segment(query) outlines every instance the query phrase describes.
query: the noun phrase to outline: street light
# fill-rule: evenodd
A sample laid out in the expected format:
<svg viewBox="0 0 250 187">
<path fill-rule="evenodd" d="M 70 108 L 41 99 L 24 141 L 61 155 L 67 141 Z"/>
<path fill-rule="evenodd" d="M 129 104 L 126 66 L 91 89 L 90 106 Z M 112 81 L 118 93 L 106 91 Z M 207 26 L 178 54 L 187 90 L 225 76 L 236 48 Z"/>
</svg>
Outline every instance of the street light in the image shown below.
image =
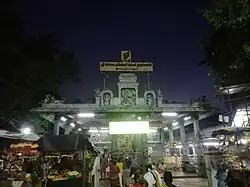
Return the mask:
<svg viewBox="0 0 250 187">
<path fill-rule="evenodd" d="M 173 121 L 172 126 L 177 126 L 178 124 L 178 122 L 174 122 Z"/>
<path fill-rule="evenodd" d="M 89 133 L 98 133 L 98 129 L 89 129 Z"/>
<path fill-rule="evenodd" d="M 79 112 L 78 117 L 89 118 L 93 117 L 96 115 L 93 113 L 80 113 Z"/>
<path fill-rule="evenodd" d="M 26 128 L 22 128 L 21 131 L 22 134 L 27 135 L 31 133 L 31 129 L 27 127 Z"/>
<path fill-rule="evenodd" d="M 174 117 L 178 115 L 176 112 L 164 112 L 163 111 L 162 116 Z"/>
<path fill-rule="evenodd" d="M 181 145 L 176 145 L 175 148 L 179 148 L 180 149 L 184 147 Z"/>
<path fill-rule="evenodd" d="M 103 129 L 99 130 L 99 133 L 109 133 L 109 130 L 107 129 Z"/>
<path fill-rule="evenodd" d="M 75 126 L 75 124 L 74 123 L 70 123 L 70 126 L 74 128 Z"/>
<path fill-rule="evenodd" d="M 184 116 L 184 121 L 187 121 L 191 119 L 191 117 L 190 116 L 186 116 L 185 118 Z"/>
<path fill-rule="evenodd" d="M 67 121 L 67 118 L 63 117 L 60 118 L 60 119 L 65 122 Z"/>
<path fill-rule="evenodd" d="M 204 142 L 203 145 L 206 146 L 219 146 L 220 145 L 219 142 Z"/>
<path fill-rule="evenodd" d="M 149 133 L 156 133 L 157 131 L 157 129 L 149 129 Z"/>
</svg>

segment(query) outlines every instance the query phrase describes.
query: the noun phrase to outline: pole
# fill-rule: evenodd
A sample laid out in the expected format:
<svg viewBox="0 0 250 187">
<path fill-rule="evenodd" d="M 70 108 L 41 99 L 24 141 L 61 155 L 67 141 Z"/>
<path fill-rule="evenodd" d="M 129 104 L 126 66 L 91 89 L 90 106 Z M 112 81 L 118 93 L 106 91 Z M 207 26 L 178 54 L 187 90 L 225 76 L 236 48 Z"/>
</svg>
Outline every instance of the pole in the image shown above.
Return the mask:
<svg viewBox="0 0 250 187">
<path fill-rule="evenodd" d="M 227 89 L 228 93 L 228 97 L 230 104 L 229 102 L 230 106 L 231 114 L 231 120 L 232 118 L 233 112 L 233 108 L 231 98 L 229 89 Z"/>
<path fill-rule="evenodd" d="M 150 76 L 149 72 L 146 73 L 147 77 L 147 82 L 148 90 L 150 90 Z"/>
<path fill-rule="evenodd" d="M 85 156 L 86 152 L 86 147 L 85 149 L 80 151 L 80 158 L 82 165 L 81 164 L 82 169 L 81 167 L 82 182 L 82 187 L 85 187 L 87 183 L 87 182 L 83 179 L 87 177 L 85 175 L 87 174 L 86 165 L 86 154 Z"/>
<path fill-rule="evenodd" d="M 223 107 L 224 107 L 221 100 L 221 96 L 219 96 L 220 106 L 221 106 L 220 109 L 221 107 L 221 112 L 223 125 L 225 127 L 226 126 L 224 120 L 224 112 Z"/>
<path fill-rule="evenodd" d="M 106 90 L 106 74 L 104 72 L 103 77 L 104 75 L 103 82 L 103 90 Z"/>
<path fill-rule="evenodd" d="M 48 166 L 48 162 L 45 156 L 46 155 L 42 155 L 43 159 L 43 167 L 44 165 L 43 176 L 45 181 L 44 182 L 44 187 L 47 187 L 48 179 L 48 170 L 49 170 Z"/>
<path fill-rule="evenodd" d="M 245 105 L 246 115 L 247 115 L 247 126 L 249 126 L 250 119 L 249 119 L 248 106 L 245 95 L 246 89 L 244 89 L 243 97 L 244 97 L 244 105 Z M 246 125 L 244 124 L 244 125 Z M 243 122 L 244 123 L 244 122 Z"/>
<path fill-rule="evenodd" d="M 103 90 L 106 90 L 106 80 L 108 75 L 104 72 L 103 73 L 102 71 L 101 76 L 103 76 Z"/>
</svg>

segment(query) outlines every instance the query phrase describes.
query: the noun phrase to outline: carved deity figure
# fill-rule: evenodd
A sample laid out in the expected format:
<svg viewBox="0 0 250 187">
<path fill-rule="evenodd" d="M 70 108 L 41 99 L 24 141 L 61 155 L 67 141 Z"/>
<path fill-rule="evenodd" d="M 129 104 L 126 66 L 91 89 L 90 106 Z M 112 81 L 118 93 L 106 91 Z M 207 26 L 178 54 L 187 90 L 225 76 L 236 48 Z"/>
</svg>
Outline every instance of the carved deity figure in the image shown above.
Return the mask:
<svg viewBox="0 0 250 187">
<path fill-rule="evenodd" d="M 97 88 L 95 91 L 94 89 L 95 93 L 95 97 L 101 97 L 101 93 L 99 89 Z"/>
<path fill-rule="evenodd" d="M 157 90 L 157 95 L 158 97 L 162 97 L 163 95 L 160 89 Z"/>
<path fill-rule="evenodd" d="M 127 89 L 122 89 L 121 92 L 121 104 L 124 105 L 136 105 L 136 93 L 135 89 L 129 89 L 125 88 Z"/>
<path fill-rule="evenodd" d="M 105 106 L 109 106 L 111 103 L 111 97 L 110 93 L 104 93 L 103 96 L 103 105 Z"/>
<path fill-rule="evenodd" d="M 49 94 L 48 94 L 44 97 L 46 98 L 42 101 L 40 102 L 46 104 L 50 103 L 54 103 L 56 101 L 54 96 Z"/>
<path fill-rule="evenodd" d="M 148 106 L 153 106 L 154 104 L 154 98 L 152 94 L 150 93 L 149 92 L 146 96 L 146 102 Z"/>
</svg>

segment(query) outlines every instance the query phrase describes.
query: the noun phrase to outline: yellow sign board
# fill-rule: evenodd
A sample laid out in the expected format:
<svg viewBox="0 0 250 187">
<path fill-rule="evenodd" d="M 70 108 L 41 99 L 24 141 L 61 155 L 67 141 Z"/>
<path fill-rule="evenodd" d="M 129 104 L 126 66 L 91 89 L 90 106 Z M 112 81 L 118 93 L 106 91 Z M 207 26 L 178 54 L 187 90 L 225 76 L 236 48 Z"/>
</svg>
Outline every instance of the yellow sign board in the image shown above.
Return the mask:
<svg viewBox="0 0 250 187">
<path fill-rule="evenodd" d="M 128 63 L 122 62 L 101 62 L 100 65 L 100 71 L 103 72 L 152 72 L 153 70 L 153 63 L 149 62 L 136 62 L 138 63 L 132 62 L 126 62 Z"/>
<path fill-rule="evenodd" d="M 121 53 L 121 61 L 119 62 L 100 62 L 100 71 L 103 72 L 152 72 L 153 70 L 153 63 L 151 62 L 131 62 L 132 60 L 132 54 L 130 50 L 122 50 Z"/>
</svg>

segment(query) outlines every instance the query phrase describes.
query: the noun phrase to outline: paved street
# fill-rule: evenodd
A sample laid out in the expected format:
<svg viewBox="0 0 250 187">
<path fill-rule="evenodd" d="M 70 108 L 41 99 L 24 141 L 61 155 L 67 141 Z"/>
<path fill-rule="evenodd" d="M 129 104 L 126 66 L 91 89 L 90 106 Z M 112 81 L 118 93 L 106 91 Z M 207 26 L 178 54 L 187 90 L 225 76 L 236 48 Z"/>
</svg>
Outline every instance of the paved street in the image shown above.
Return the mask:
<svg viewBox="0 0 250 187">
<path fill-rule="evenodd" d="M 177 178 L 179 179 L 174 179 L 174 184 L 178 187 L 207 187 L 208 185 L 206 179 L 198 178 Z M 101 182 L 101 187 L 109 187 L 109 185 L 107 183 Z"/>
<path fill-rule="evenodd" d="M 206 179 L 200 178 L 177 178 L 179 179 L 174 179 L 174 184 L 178 187 L 207 187 L 208 185 Z"/>
</svg>

